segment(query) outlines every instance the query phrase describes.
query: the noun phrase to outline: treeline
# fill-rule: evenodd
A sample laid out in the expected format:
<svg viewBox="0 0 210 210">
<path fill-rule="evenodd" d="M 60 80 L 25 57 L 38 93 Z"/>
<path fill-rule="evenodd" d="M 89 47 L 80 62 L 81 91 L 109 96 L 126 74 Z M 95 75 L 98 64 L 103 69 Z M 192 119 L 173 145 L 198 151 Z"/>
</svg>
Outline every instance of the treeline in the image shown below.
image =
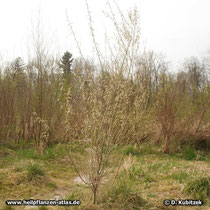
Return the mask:
<svg viewBox="0 0 210 210">
<path fill-rule="evenodd" d="M 145 53 L 138 57 L 132 72 L 127 74 L 118 67 L 117 72 L 115 66 L 107 63 L 97 66 L 90 62 L 72 58 L 72 54 L 67 51 L 61 59 L 49 58 L 40 54 L 26 64 L 20 57 L 0 68 L 0 143 L 10 143 L 33 140 L 36 142 L 36 150 L 41 153 L 51 142 L 64 142 L 70 139 L 86 141 L 91 138 L 105 143 L 109 139 L 114 143 L 121 144 L 140 143 L 144 141 L 162 142 L 164 152 L 174 152 L 181 148 L 181 144 L 188 143 L 201 148 L 210 148 L 210 87 L 209 70 L 210 60 L 204 60 L 196 58 L 191 58 L 186 61 L 178 73 L 174 73 L 168 69 L 167 63 L 162 59 L 151 52 Z"/>
</svg>

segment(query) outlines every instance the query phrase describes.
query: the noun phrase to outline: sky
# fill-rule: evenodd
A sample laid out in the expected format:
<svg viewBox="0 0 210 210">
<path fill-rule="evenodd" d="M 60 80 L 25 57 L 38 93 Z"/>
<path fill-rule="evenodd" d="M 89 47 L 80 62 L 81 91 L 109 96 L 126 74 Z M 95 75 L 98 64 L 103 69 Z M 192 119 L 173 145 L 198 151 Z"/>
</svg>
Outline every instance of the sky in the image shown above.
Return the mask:
<svg viewBox="0 0 210 210">
<path fill-rule="evenodd" d="M 75 1 L 71 0 L 0 0 L 0 24 L 1 28 L 0 35 L 0 59 L 5 60 L 12 60 L 19 56 L 25 59 L 33 53 L 35 36 L 37 38 L 36 28 L 39 19 L 41 21 L 40 28 L 42 38 L 47 50 L 55 55 L 60 56 L 67 50 L 72 52 L 75 57 L 79 55 L 78 50 L 69 29 L 66 16 L 66 11 L 74 29 L 78 41 L 84 55 L 89 57 L 93 56 L 91 40 L 89 29 L 87 12 L 85 0 L 79 0 Z M 167 60 L 175 66 L 182 62 L 186 57 L 195 56 L 199 56 L 206 51 L 210 49 L 210 0 L 116 0 L 122 11 L 126 12 L 136 6 L 140 15 L 141 38 L 140 39 L 140 49 L 152 50 L 157 53 L 161 53 L 165 55 Z M 106 32 L 111 37 L 113 33 L 113 27 L 105 16 L 103 11 L 108 11 L 106 2 L 108 0 L 88 0 L 97 41 L 103 51 L 105 44 L 104 36 Z"/>
</svg>

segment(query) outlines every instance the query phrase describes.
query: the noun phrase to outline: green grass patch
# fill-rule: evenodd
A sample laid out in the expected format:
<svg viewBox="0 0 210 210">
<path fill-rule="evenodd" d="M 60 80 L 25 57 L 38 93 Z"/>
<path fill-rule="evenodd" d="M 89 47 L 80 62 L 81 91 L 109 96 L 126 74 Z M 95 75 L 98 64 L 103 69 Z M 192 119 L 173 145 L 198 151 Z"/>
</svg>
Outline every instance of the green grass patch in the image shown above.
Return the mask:
<svg viewBox="0 0 210 210">
<path fill-rule="evenodd" d="M 133 181 L 140 181 L 144 175 L 144 173 L 141 167 L 133 166 L 132 166 L 129 171 L 129 179 Z"/>
<path fill-rule="evenodd" d="M 48 210 L 48 208 L 44 206 L 41 206 L 41 208 L 40 206 L 38 210 Z"/>
<path fill-rule="evenodd" d="M 139 207 L 141 207 L 145 205 L 145 201 L 144 200 L 141 196 L 140 192 L 134 189 L 133 182 L 131 182 L 125 179 L 121 178 L 122 179 L 118 179 L 117 181 L 107 193 L 103 202 L 107 202 L 107 205 L 113 208 L 114 207 L 118 208 L 119 209 L 139 209 Z"/>
<path fill-rule="evenodd" d="M 182 172 L 177 172 L 172 174 L 170 177 L 171 178 L 174 180 L 178 181 L 180 183 L 184 183 L 189 177 L 190 176 L 186 173 L 181 171 Z"/>
<path fill-rule="evenodd" d="M 28 166 L 27 171 L 27 177 L 28 181 L 36 180 L 39 176 L 44 176 L 45 174 L 43 170 L 42 170 L 38 164 L 32 164 Z"/>
<path fill-rule="evenodd" d="M 162 172 L 168 174 L 166 173 L 170 173 L 169 172 L 173 167 L 171 163 L 169 162 L 165 162 L 165 163 L 162 168 Z"/>
<path fill-rule="evenodd" d="M 188 194 L 192 196 L 193 196 L 194 199 L 197 199 L 206 200 L 207 197 L 210 198 L 210 177 L 202 177 L 204 178 L 197 179 L 189 182 L 185 187 L 184 191 Z"/>
<path fill-rule="evenodd" d="M 186 160 L 195 160 L 197 156 L 195 150 L 192 146 L 185 146 L 183 149 L 183 158 Z"/>
<path fill-rule="evenodd" d="M 152 176 L 144 171 L 143 170 L 140 166 L 132 166 L 130 170 L 129 171 L 129 176 L 130 180 L 134 181 L 150 183 L 150 182 L 154 182 L 155 180 Z"/>
<path fill-rule="evenodd" d="M 46 186 L 51 189 L 53 189 L 57 188 L 56 184 L 51 182 L 47 182 L 49 183 L 46 183 Z"/>
<path fill-rule="evenodd" d="M 159 150 L 158 152 L 159 147 L 157 146 L 152 145 L 147 143 L 143 144 L 137 145 L 129 145 L 122 148 L 121 149 L 125 155 L 131 155 L 141 157 L 139 156 L 148 155 L 160 154 Z"/>
<path fill-rule="evenodd" d="M 162 168 L 163 164 L 159 162 L 157 163 L 155 163 L 148 167 L 150 171 L 151 170 L 153 172 L 157 172 L 158 171 Z"/>
<path fill-rule="evenodd" d="M 124 154 L 127 155 L 139 156 L 143 154 L 141 153 L 139 148 L 134 146 L 135 145 L 129 145 L 125 147 L 124 150 Z"/>
<path fill-rule="evenodd" d="M 67 200 L 74 200 L 78 199 L 78 195 L 79 197 L 78 193 L 73 192 L 69 194 L 67 198 Z"/>
<path fill-rule="evenodd" d="M 160 153 L 158 151 L 158 146 L 155 146 L 148 143 L 144 143 L 146 144 L 139 145 L 140 150 L 141 154 L 146 155 L 151 155 L 152 153 L 152 155 Z"/>
<path fill-rule="evenodd" d="M 44 160 L 46 160 L 55 159 L 57 155 L 57 153 L 56 153 L 54 148 L 52 147 L 48 147 L 50 148 L 47 148 L 45 152 L 41 155 L 40 155 L 39 159 Z"/>
<path fill-rule="evenodd" d="M 66 149 L 69 151 L 70 148 L 72 151 L 72 152 L 79 153 L 81 154 L 85 152 L 85 149 L 89 148 L 90 146 L 88 143 L 84 142 L 74 142 L 72 143 L 67 145 Z"/>
<path fill-rule="evenodd" d="M 36 152 L 34 148 L 30 148 L 32 149 L 25 149 L 17 150 L 16 154 L 18 159 L 38 159 L 39 157 L 39 156 Z"/>
</svg>

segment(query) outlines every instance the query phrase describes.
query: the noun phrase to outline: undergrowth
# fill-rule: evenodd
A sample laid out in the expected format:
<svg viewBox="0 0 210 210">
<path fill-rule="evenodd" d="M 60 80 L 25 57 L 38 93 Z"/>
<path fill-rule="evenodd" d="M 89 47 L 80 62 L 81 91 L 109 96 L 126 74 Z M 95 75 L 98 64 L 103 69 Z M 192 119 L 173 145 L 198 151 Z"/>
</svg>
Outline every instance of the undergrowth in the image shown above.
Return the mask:
<svg viewBox="0 0 210 210">
<path fill-rule="evenodd" d="M 30 181 L 35 180 L 41 176 L 44 176 L 45 174 L 43 170 L 42 170 L 38 164 L 30 164 L 27 169 L 27 177 L 28 181 Z"/>
<path fill-rule="evenodd" d="M 200 199 L 204 201 L 208 198 L 210 199 L 210 177 L 204 177 L 188 182 L 186 186 L 185 187 L 184 191 L 188 194 L 192 196 L 193 196 L 194 199 Z"/>
</svg>

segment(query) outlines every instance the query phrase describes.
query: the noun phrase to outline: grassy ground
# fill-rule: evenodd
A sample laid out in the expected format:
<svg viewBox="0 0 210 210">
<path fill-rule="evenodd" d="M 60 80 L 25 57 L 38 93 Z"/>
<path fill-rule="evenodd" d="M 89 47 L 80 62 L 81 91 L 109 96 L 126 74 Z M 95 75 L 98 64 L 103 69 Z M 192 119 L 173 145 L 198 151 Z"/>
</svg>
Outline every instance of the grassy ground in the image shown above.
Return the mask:
<svg viewBox="0 0 210 210">
<path fill-rule="evenodd" d="M 207 152 L 196 151 L 189 147 L 184 148 L 182 153 L 174 155 L 162 154 L 160 146 L 151 146 L 147 144 L 136 146 L 117 147 L 113 152 L 111 160 L 104 178 L 104 181 L 99 190 L 98 203 L 97 207 L 92 205 L 92 195 L 89 187 L 78 181 L 76 173 L 70 163 L 67 150 L 67 145 L 63 144 L 53 145 L 42 155 L 38 155 L 33 148 L 33 145 L 23 143 L 15 146 L 0 146 L 0 209 L 61 209 L 210 209 L 210 154 Z M 22 206 L 9 208 L 5 206 L 5 201 L 9 199 L 19 200 L 26 199 L 54 199 L 56 196 L 63 199 L 77 199 L 81 201 L 81 205 L 77 207 L 29 207 Z M 204 200 L 204 206 L 200 207 L 167 207 L 162 204 L 165 199 L 200 199 Z M 87 151 L 82 144 L 75 145 L 74 154 L 80 162 L 81 168 L 85 163 Z M 118 168 L 120 157 L 124 154 L 123 160 L 120 168 Z M 118 171 L 118 176 L 114 181 L 116 171 Z"/>
</svg>

